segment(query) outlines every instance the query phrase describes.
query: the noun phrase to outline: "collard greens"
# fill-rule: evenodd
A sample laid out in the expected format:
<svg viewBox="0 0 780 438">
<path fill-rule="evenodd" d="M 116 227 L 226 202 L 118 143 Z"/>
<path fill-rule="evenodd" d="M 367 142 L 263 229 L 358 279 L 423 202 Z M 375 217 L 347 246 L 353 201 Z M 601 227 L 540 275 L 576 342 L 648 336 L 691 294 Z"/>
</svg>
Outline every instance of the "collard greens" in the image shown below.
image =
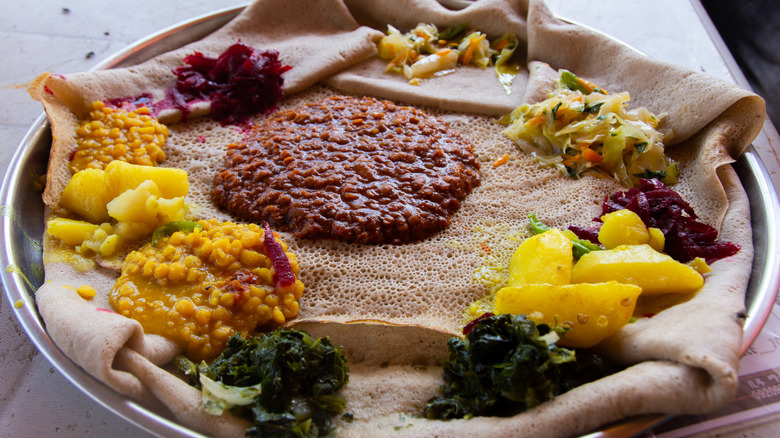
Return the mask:
<svg viewBox="0 0 780 438">
<path fill-rule="evenodd" d="M 466 418 L 478 415 L 509 415 L 529 409 L 577 386 L 608 374 L 613 370 L 597 356 L 583 351 L 578 362 L 573 350 L 555 346 L 558 336 L 565 335 L 565 329 L 549 327 L 543 324 L 537 325 L 523 315 L 492 315 L 478 321 L 464 339 L 452 337 L 449 341 L 449 357 L 444 366 L 444 382 L 441 395 L 430 400 L 424 409 L 424 416 L 431 419 Z"/>
<path fill-rule="evenodd" d="M 344 355 L 325 338 L 316 339 L 301 331 L 291 330 L 277 330 L 264 336 L 245 338 L 238 335 L 231 338 L 222 354 L 209 366 L 196 366 L 185 359 L 178 360 L 179 367 L 189 375 L 199 372 L 224 385 L 241 388 L 260 385 L 261 390 L 251 405 L 233 408 L 233 412 L 253 420 L 255 425 L 247 430 L 247 435 L 261 437 L 314 437 L 329 436 L 332 432 L 332 417 L 342 412 L 346 402 L 337 392 L 348 380 L 348 367 Z"/>
</svg>

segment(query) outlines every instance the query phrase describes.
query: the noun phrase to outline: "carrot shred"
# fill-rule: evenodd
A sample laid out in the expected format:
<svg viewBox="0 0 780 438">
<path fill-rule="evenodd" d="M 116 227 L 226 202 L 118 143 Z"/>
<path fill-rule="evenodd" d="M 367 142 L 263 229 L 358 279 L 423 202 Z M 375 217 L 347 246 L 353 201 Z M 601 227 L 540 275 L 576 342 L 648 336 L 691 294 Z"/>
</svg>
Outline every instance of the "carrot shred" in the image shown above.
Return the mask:
<svg viewBox="0 0 780 438">
<path fill-rule="evenodd" d="M 577 77 L 577 80 L 587 91 L 589 93 L 593 92 L 593 85 L 589 82 Z"/>
<path fill-rule="evenodd" d="M 465 65 L 470 64 L 473 53 L 476 48 L 487 35 L 483 34 L 476 38 L 471 38 L 467 49 L 464 55 L 462 63 Z"/>
<path fill-rule="evenodd" d="M 534 126 L 541 125 L 545 120 L 545 116 L 544 114 L 540 114 L 525 122 L 526 125 L 530 126 Z"/>
<path fill-rule="evenodd" d="M 412 59 L 416 58 L 417 54 L 414 50 L 407 49 L 400 52 L 390 63 L 397 66 L 403 64 L 408 59 Z"/>
<path fill-rule="evenodd" d="M 603 157 L 597 152 L 593 150 L 588 148 L 584 148 L 582 151 L 582 157 L 586 160 L 591 161 L 589 162 L 599 163 L 603 162 Z"/>
<path fill-rule="evenodd" d="M 495 50 L 501 51 L 509 42 L 507 39 L 505 39 L 501 41 L 496 45 Z"/>
<path fill-rule="evenodd" d="M 503 156 L 497 159 L 493 162 L 493 167 L 496 168 L 501 166 L 507 163 L 509 158 L 509 154 L 504 154 Z"/>
<path fill-rule="evenodd" d="M 565 165 L 563 166 L 568 166 L 576 162 L 581 158 L 581 154 L 575 154 L 577 155 L 570 156 L 563 160 L 561 164 Z"/>
<path fill-rule="evenodd" d="M 452 50 L 448 48 L 446 49 L 442 49 L 437 51 L 436 54 L 437 55 L 441 57 L 443 57 L 449 54 Z"/>
</svg>

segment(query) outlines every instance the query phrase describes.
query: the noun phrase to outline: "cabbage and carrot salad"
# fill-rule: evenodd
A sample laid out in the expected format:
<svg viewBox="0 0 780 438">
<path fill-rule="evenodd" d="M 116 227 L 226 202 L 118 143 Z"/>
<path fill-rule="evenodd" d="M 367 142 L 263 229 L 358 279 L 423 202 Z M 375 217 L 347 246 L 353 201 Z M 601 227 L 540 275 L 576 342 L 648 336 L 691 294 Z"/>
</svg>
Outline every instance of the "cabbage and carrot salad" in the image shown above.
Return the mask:
<svg viewBox="0 0 780 438">
<path fill-rule="evenodd" d="M 488 40 L 486 34 L 476 30 L 469 30 L 465 24 L 449 27 L 440 32 L 434 24 L 422 24 L 403 34 L 393 26 L 388 25 L 387 35 L 378 42 L 378 50 L 380 58 L 390 61 L 385 68 L 385 72 L 402 74 L 413 84 L 419 84 L 420 79 L 440 76 L 454 72 L 457 65 L 472 65 L 483 68 L 494 64 L 497 78 L 507 94 L 511 94 L 511 83 L 520 70 L 520 65 L 509 61 L 518 45 L 517 37 L 510 33 L 492 41 Z"/>
<path fill-rule="evenodd" d="M 643 107 L 628 110 L 627 105 L 630 99 L 628 91 L 612 94 L 566 70 L 561 70 L 555 89 L 550 94 L 548 99 L 532 105 L 522 105 L 499 121 L 509 126 L 502 132 L 517 144 L 520 149 L 531 155 L 541 164 L 558 168 L 564 174 L 576 178 L 588 172 L 601 174 L 613 178 L 627 186 L 634 186 L 643 178 L 658 178 L 668 185 L 677 183 L 678 165 L 664 154 L 664 143 L 674 135 L 672 131 L 658 129 L 664 115 L 655 115 Z"/>
</svg>

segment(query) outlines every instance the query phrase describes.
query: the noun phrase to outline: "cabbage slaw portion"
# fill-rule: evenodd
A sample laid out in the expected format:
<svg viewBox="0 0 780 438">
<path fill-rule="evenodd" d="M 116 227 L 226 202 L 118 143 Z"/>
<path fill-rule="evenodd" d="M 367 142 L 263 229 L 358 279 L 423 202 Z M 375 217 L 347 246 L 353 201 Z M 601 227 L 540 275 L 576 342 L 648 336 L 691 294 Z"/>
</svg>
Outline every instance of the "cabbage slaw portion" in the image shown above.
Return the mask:
<svg viewBox="0 0 780 438">
<path fill-rule="evenodd" d="M 566 70 L 561 70 L 555 89 L 550 92 L 548 99 L 532 105 L 522 105 L 498 121 L 508 126 L 502 133 L 513 140 L 521 150 L 531 155 L 542 165 L 557 167 L 563 174 L 576 178 L 588 172 L 611 177 L 627 186 L 634 186 L 643 178 L 658 178 L 668 185 L 676 184 L 678 172 L 677 163 L 664 155 L 664 141 L 673 138 L 672 130 L 657 129 L 665 115 L 655 115 L 643 107 L 626 110 L 630 97 L 628 92 L 612 94 Z"/>
<path fill-rule="evenodd" d="M 514 34 L 509 33 L 491 42 L 483 32 L 467 29 L 466 23 L 450 27 L 440 32 L 436 25 L 420 23 L 413 29 L 403 34 L 392 25 L 388 25 L 387 35 L 378 42 L 378 52 L 381 59 L 390 61 L 385 68 L 385 73 L 395 73 L 404 75 L 413 85 L 420 85 L 420 79 L 442 76 L 454 72 L 458 65 L 472 65 L 482 68 L 495 65 L 497 79 L 507 95 L 511 94 L 511 84 L 520 70 L 520 64 L 509 62 L 519 42 Z"/>
</svg>

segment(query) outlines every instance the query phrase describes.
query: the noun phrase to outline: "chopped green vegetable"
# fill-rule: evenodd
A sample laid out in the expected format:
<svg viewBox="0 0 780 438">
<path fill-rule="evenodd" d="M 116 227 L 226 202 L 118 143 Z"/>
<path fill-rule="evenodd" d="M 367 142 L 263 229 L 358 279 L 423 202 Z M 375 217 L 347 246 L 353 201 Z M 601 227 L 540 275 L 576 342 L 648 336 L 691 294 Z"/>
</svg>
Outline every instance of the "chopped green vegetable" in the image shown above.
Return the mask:
<svg viewBox="0 0 780 438">
<path fill-rule="evenodd" d="M 183 220 L 179 221 L 169 222 L 157 228 L 152 235 L 152 245 L 155 247 L 160 239 L 170 236 L 177 231 L 186 232 L 192 232 L 195 228 L 202 229 L 202 228 L 197 222 Z"/>
<path fill-rule="evenodd" d="M 478 415 L 510 415 L 524 411 L 586 382 L 600 378 L 613 370 L 595 356 L 583 354 L 586 360 L 578 364 L 573 350 L 557 347 L 554 342 L 567 331 L 561 327 L 553 329 L 544 324 L 536 325 L 523 315 L 492 315 L 478 321 L 464 339 L 452 338 L 448 341 L 449 357 L 444 366 L 444 383 L 441 396 L 433 397 L 424 408 L 423 416 L 430 419 L 467 418 Z"/>
<path fill-rule="evenodd" d="M 557 119 L 557 112 L 563 103 L 564 102 L 558 102 L 552 109 L 552 115 L 553 119 Z"/>
<path fill-rule="evenodd" d="M 236 405 L 230 411 L 254 420 L 254 425 L 247 430 L 247 436 L 264 437 L 317 437 L 332 435 L 332 417 L 342 412 L 347 401 L 336 392 L 348 382 L 348 368 L 344 355 L 325 338 L 316 339 L 301 331 L 280 329 L 259 337 L 244 338 L 238 335 L 231 338 L 222 354 L 208 367 L 200 367 L 185 359 L 180 359 L 176 362 L 180 369 L 190 376 L 196 371 L 200 373 L 202 387 L 211 393 L 208 397 L 218 396 L 216 402 L 210 397 L 205 406 L 215 412 L 221 403 L 227 409 L 229 404 Z M 253 393 L 253 403 L 239 407 L 237 402 Z"/>
<path fill-rule="evenodd" d="M 260 384 L 244 387 L 226 385 L 211 379 L 204 374 L 200 374 L 199 380 L 202 388 L 203 406 L 208 413 L 214 415 L 221 415 L 223 411 L 238 406 L 245 406 L 254 403 L 255 398 L 260 394 L 262 389 Z"/>
<path fill-rule="evenodd" d="M 590 91 L 584 87 L 577 76 L 567 70 L 562 70 L 560 77 L 561 84 L 573 91 L 579 91 L 586 94 L 590 94 Z"/>
<path fill-rule="evenodd" d="M 592 251 L 597 251 L 605 249 L 587 240 L 576 238 L 576 236 L 572 237 L 573 233 L 571 235 L 568 233 L 563 233 L 572 240 L 572 248 L 573 256 L 575 260 L 579 260 L 582 256 Z"/>
<path fill-rule="evenodd" d="M 535 234 L 541 234 L 551 229 L 551 228 L 539 220 L 535 213 L 529 213 L 528 217 L 532 232 Z"/>
<path fill-rule="evenodd" d="M 194 362 L 182 355 L 176 355 L 171 363 L 188 378 L 188 383 L 192 386 L 200 387 L 199 374 L 208 374 L 208 365 L 204 360 L 198 364 Z"/>
<path fill-rule="evenodd" d="M 677 183 L 677 178 L 678 172 L 677 167 L 677 163 L 673 163 L 664 171 L 653 171 L 648 169 L 641 173 L 634 174 L 635 177 L 646 179 L 651 179 L 655 178 L 667 185 L 673 185 Z"/>
<path fill-rule="evenodd" d="M 492 48 L 499 51 L 498 55 L 494 55 L 495 61 L 494 60 L 496 74 L 498 79 L 507 95 L 512 94 L 511 86 L 515 78 L 520 71 L 521 67 L 518 63 L 511 63 L 510 61 L 518 45 L 517 37 L 513 34 L 507 34 L 490 44 Z"/>
<path fill-rule="evenodd" d="M 467 23 L 463 23 L 461 24 L 449 27 L 444 30 L 440 32 L 438 36 L 439 40 L 445 40 L 445 41 L 454 39 L 460 35 L 468 27 Z"/>
<path fill-rule="evenodd" d="M 604 248 L 587 240 L 578 238 L 572 232 L 563 232 L 572 242 L 572 252 L 575 259 L 580 259 L 583 255 L 596 250 L 603 250 Z M 537 217 L 535 213 L 530 213 L 528 216 L 531 229 L 534 234 L 540 234 L 552 229 L 540 221 Z"/>
<path fill-rule="evenodd" d="M 600 109 L 603 104 L 603 102 L 598 102 L 600 103 L 590 104 L 586 103 L 583 107 L 583 112 L 586 113 L 598 113 Z M 602 120 L 604 119 L 599 119 Z"/>
</svg>

